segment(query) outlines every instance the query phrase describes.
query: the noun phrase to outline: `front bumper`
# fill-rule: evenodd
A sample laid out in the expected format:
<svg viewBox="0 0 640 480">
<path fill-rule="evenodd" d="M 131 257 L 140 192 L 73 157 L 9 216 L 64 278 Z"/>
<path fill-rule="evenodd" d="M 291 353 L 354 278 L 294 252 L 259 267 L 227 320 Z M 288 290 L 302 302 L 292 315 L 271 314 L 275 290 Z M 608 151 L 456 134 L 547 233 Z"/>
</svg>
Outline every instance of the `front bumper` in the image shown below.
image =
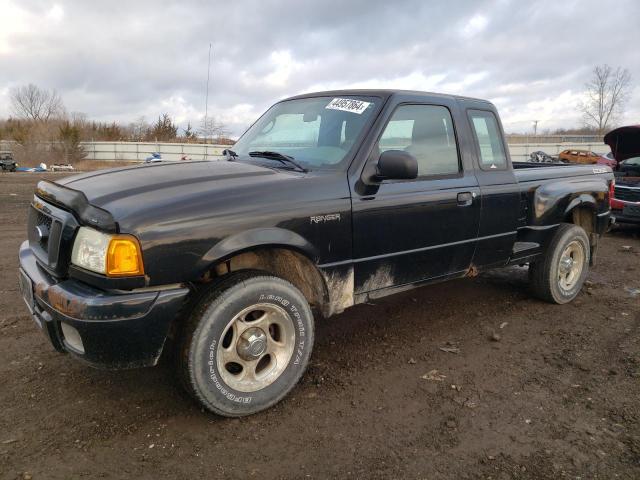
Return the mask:
<svg viewBox="0 0 640 480">
<path fill-rule="evenodd" d="M 621 223 L 640 224 L 640 204 L 635 204 L 632 208 L 616 209 L 612 210 L 612 214 L 615 218 L 616 223 Z"/>
<path fill-rule="evenodd" d="M 60 281 L 49 274 L 37 264 L 35 256 L 26 241 L 21 246 L 19 255 L 20 269 L 31 281 L 33 290 L 32 316 L 56 349 L 71 354 L 95 367 L 110 368 L 130 368 L 155 365 L 161 355 L 171 322 L 176 316 L 189 292 L 188 288 L 180 286 L 124 292 L 100 290 L 75 280 L 69 279 Z"/>
</svg>

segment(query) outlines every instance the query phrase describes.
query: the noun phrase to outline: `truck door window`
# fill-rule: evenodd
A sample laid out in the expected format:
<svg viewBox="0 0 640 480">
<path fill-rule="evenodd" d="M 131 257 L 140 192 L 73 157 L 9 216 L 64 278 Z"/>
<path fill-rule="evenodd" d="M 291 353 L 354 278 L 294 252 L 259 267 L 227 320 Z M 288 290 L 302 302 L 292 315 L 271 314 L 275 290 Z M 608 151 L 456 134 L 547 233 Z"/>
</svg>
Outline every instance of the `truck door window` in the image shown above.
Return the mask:
<svg viewBox="0 0 640 480">
<path fill-rule="evenodd" d="M 456 174 L 461 170 L 452 119 L 449 111 L 446 107 L 431 105 L 401 105 L 396 109 L 381 135 L 378 145 L 380 153 L 389 150 L 404 150 L 415 156 L 418 162 L 418 177 Z"/>
<path fill-rule="evenodd" d="M 476 143 L 480 154 L 480 167 L 483 169 L 505 169 L 507 166 L 507 161 L 501 134 L 498 125 L 497 121 L 493 113 L 488 111 L 470 110 L 468 114 L 475 134 Z"/>
</svg>

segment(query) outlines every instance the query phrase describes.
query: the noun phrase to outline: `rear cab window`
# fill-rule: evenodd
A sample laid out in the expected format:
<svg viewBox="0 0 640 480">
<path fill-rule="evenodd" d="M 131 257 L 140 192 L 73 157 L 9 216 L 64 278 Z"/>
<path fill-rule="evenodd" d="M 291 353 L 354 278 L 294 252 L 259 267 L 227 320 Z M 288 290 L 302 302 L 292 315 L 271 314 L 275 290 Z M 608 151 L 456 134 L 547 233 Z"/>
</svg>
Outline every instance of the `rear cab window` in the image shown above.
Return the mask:
<svg viewBox="0 0 640 480">
<path fill-rule="evenodd" d="M 468 114 L 474 134 L 477 149 L 479 153 L 480 168 L 484 170 L 502 170 L 507 169 L 507 159 L 503 141 L 496 117 L 492 112 L 480 110 L 469 110 Z"/>
</svg>

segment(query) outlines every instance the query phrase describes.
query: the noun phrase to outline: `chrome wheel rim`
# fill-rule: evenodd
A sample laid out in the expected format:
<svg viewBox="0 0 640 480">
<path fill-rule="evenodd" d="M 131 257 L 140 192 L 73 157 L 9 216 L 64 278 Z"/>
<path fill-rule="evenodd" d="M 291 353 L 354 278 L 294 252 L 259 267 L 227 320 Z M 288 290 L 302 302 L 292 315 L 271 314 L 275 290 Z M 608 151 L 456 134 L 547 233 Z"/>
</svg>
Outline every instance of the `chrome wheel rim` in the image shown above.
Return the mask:
<svg viewBox="0 0 640 480">
<path fill-rule="evenodd" d="M 585 253 L 583 245 L 579 242 L 574 240 L 570 243 L 567 246 L 561 254 L 558 267 L 558 286 L 564 291 L 569 291 L 573 289 L 579 281 L 584 267 Z"/>
<path fill-rule="evenodd" d="M 242 310 L 227 324 L 220 338 L 217 353 L 217 366 L 221 377 L 229 387 L 242 392 L 254 392 L 265 388 L 274 383 L 286 368 L 292 356 L 295 342 L 295 331 L 293 322 L 285 310 L 277 305 L 269 304 L 256 304 Z"/>
</svg>

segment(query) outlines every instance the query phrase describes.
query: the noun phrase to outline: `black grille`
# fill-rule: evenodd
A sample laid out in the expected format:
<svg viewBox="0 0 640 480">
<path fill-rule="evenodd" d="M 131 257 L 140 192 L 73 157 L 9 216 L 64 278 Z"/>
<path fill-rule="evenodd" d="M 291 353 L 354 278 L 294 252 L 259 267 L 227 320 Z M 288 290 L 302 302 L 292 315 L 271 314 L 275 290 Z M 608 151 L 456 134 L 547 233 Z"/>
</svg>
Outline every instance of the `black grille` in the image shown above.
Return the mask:
<svg viewBox="0 0 640 480">
<path fill-rule="evenodd" d="M 28 238 L 30 247 L 41 265 L 45 267 L 54 274 L 64 274 L 70 256 L 71 240 L 77 224 L 71 214 L 55 207 L 44 203 L 38 199 L 31 205 L 28 220 Z"/>
<path fill-rule="evenodd" d="M 48 251 L 48 246 L 49 236 L 48 234 L 44 237 L 41 238 L 37 232 L 38 227 L 43 231 L 49 233 L 51 232 L 52 222 L 53 224 L 51 217 L 39 211 L 38 210 L 36 220 L 36 231 L 35 233 L 40 245 L 43 250 Z"/>
<path fill-rule="evenodd" d="M 36 246 L 40 248 L 44 253 L 48 252 L 50 236 L 53 223 L 51 216 L 32 206 L 30 210 L 28 225 L 28 239 L 32 248 Z M 40 236 L 39 231 L 48 232 L 49 234 L 44 237 Z"/>
<path fill-rule="evenodd" d="M 640 202 L 640 189 L 633 189 L 617 186 L 616 185 L 614 194 L 614 198 L 620 200 L 632 202 Z"/>
</svg>

